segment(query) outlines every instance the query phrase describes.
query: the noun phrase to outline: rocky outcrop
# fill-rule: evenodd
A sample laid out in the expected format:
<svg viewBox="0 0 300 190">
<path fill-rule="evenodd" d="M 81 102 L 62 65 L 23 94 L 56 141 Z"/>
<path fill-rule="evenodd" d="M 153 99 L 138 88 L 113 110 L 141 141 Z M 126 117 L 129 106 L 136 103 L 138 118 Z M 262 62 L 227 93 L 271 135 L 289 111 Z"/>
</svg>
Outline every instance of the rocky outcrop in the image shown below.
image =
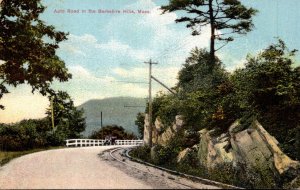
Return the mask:
<svg viewBox="0 0 300 190">
<path fill-rule="evenodd" d="M 154 123 L 154 126 L 152 126 L 152 140 L 153 144 L 158 144 L 164 146 L 166 146 L 168 143 L 174 136 L 182 127 L 184 124 L 182 116 L 178 115 L 177 117 L 176 115 L 175 121 L 172 126 L 165 128 L 161 121 L 161 120 L 158 116 L 156 119 Z M 147 144 L 148 144 L 149 140 L 149 129 L 150 131 L 148 115 L 147 113 L 145 117 L 144 128 L 144 143 Z"/>
<path fill-rule="evenodd" d="M 275 177 L 278 180 L 286 178 L 295 178 L 297 175 L 300 167 L 299 162 L 292 160 L 279 149 L 277 140 L 264 129 L 258 121 L 254 121 L 251 126 L 244 129 L 237 120 L 230 128 L 228 132 L 217 136 L 211 135 L 213 130 L 209 131 L 206 129 L 200 130 L 200 141 L 198 154 L 201 165 L 206 166 L 209 171 L 213 171 L 223 165 L 228 166 L 245 173 L 249 171 L 256 173 L 258 178 L 265 178 L 270 180 L 264 180 L 268 183 L 275 183 Z"/>
<path fill-rule="evenodd" d="M 184 161 L 188 159 L 189 154 L 193 153 L 193 152 L 197 153 L 199 149 L 198 145 L 195 145 L 191 148 L 187 148 L 180 152 L 177 157 L 177 163 L 183 162 Z"/>
<path fill-rule="evenodd" d="M 150 129 L 149 124 L 149 118 L 148 114 L 145 114 L 144 125 L 144 133 L 143 137 L 144 135 L 143 141 L 144 139 L 144 144 L 149 144 L 149 136 L 150 132 L 149 134 Z M 153 131 L 153 127 L 152 125 L 152 129 Z"/>
<path fill-rule="evenodd" d="M 197 157 L 200 167 L 205 169 L 211 177 L 217 180 L 225 175 L 230 175 L 227 179 L 235 179 L 238 184 L 248 183 L 252 185 L 248 187 L 265 188 L 269 188 L 280 187 L 288 181 L 293 181 L 293 179 L 298 179 L 293 183 L 297 185 L 300 177 L 296 178 L 300 173 L 300 165 L 298 161 L 294 161 L 281 151 L 278 145 L 278 141 L 266 131 L 258 121 L 254 121 L 250 126 L 242 126 L 239 121 L 235 121 L 230 127 L 226 133 L 219 134 L 214 130 L 203 129 L 198 132 L 200 136 L 200 143 L 191 147 L 187 148 L 181 151 L 177 156 L 177 163 L 189 163 L 188 159 L 192 156 Z M 162 146 L 166 146 L 179 130 L 183 127 L 184 123 L 181 116 L 177 116 L 175 121 L 172 126 L 167 127 L 163 125 L 160 119 L 156 118 L 153 128 L 153 143 Z M 145 122 L 145 126 L 144 139 L 147 144 L 149 135 L 149 124 L 146 115 Z M 158 157 L 154 146 L 150 156 L 154 158 Z"/>
</svg>

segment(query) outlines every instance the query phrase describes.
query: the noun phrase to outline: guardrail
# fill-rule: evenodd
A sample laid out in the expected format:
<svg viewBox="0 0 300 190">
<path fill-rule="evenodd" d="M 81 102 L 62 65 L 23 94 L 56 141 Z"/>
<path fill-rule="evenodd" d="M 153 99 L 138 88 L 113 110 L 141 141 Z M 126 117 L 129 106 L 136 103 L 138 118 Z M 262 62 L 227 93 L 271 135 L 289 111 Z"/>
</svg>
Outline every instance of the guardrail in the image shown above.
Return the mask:
<svg viewBox="0 0 300 190">
<path fill-rule="evenodd" d="M 109 141 L 101 139 L 67 139 L 66 142 L 66 146 L 69 147 L 81 147 L 94 146 L 98 146 L 115 145 L 136 145 L 138 146 L 143 145 L 143 140 L 121 140 Z"/>
<path fill-rule="evenodd" d="M 139 145 L 137 146 L 142 145 L 143 145 L 144 141 L 142 140 L 116 140 L 115 143 L 115 145 Z"/>
</svg>

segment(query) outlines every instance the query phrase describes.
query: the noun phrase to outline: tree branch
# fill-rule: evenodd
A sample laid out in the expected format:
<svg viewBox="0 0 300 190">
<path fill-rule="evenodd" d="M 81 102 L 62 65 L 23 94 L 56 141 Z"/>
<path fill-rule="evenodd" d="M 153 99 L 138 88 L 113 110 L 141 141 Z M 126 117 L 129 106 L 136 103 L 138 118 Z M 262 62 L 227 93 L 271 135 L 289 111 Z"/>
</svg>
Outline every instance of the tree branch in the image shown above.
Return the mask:
<svg viewBox="0 0 300 190">
<path fill-rule="evenodd" d="M 215 50 L 215 52 L 221 49 L 226 46 L 229 42 L 230 41 L 225 41 L 227 42 L 222 45 L 222 46 Z"/>
</svg>

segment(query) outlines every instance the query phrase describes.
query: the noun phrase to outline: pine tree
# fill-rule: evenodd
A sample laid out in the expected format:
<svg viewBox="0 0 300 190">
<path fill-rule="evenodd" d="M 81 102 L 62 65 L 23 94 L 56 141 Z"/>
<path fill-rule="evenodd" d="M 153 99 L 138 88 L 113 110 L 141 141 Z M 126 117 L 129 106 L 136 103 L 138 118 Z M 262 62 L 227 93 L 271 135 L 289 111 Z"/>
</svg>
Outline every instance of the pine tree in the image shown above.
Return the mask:
<svg viewBox="0 0 300 190">
<path fill-rule="evenodd" d="M 248 8 L 241 4 L 240 0 L 169 0 L 169 4 L 161 7 L 163 11 L 163 13 L 177 11 L 184 11 L 188 14 L 177 19 L 176 18 L 176 22 L 187 22 L 187 27 L 192 29 L 192 35 L 199 35 L 203 27 L 210 25 L 210 31 L 211 35 L 210 42 L 210 55 L 213 65 L 215 62 L 215 52 L 221 48 L 229 42 L 234 40 L 234 34 L 245 34 L 253 29 L 253 25 L 252 20 L 252 16 L 254 16 L 257 11 L 252 8 Z M 216 40 L 223 41 L 226 43 L 217 49 L 215 46 Z"/>
</svg>

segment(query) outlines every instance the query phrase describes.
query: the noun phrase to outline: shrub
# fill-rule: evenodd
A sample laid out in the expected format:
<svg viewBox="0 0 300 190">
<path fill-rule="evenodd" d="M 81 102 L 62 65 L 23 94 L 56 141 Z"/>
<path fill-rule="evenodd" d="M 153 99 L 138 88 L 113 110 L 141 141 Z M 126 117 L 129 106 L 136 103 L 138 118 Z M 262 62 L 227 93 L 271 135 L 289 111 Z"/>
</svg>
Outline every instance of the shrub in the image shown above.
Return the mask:
<svg viewBox="0 0 300 190">
<path fill-rule="evenodd" d="M 149 146 L 145 145 L 146 146 L 140 146 L 136 147 L 130 151 L 130 155 L 135 158 L 137 158 L 147 162 L 151 162 L 151 156 L 150 154 L 151 150 Z"/>
</svg>

